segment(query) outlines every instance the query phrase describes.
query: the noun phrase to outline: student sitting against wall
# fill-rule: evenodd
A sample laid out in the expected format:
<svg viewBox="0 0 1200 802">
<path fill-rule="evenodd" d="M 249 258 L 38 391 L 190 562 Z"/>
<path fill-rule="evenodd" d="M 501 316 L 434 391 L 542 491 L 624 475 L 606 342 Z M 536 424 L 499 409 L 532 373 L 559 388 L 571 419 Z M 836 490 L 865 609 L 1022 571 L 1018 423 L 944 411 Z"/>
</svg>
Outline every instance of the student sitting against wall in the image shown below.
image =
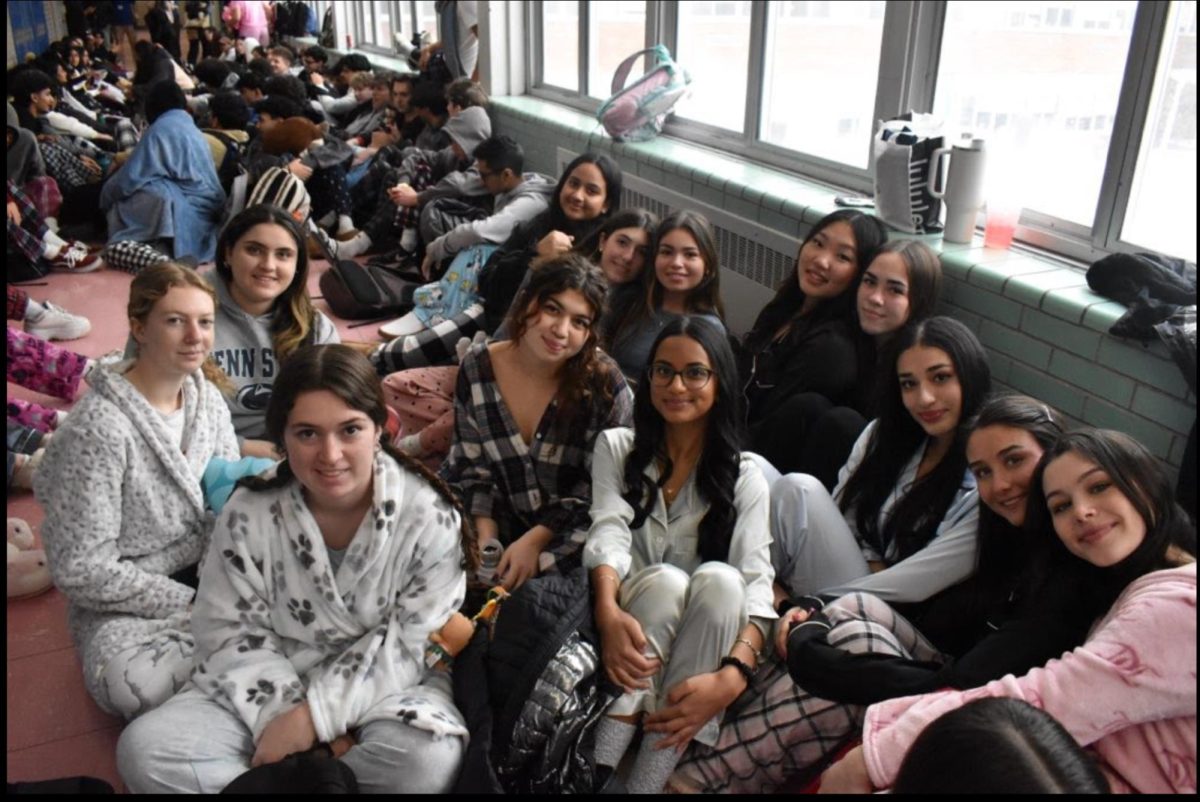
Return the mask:
<svg viewBox="0 0 1200 802">
<path fill-rule="evenodd" d="M 787 279 L 759 315 L 751 331 L 745 336 L 742 358 L 742 377 L 748 402 L 749 443 L 755 452 L 769 454 L 768 459 L 780 459 L 772 443 L 784 438 L 796 451 L 808 433 L 793 430 L 803 418 L 787 406 L 805 393 L 815 392 L 837 405 L 852 404 L 860 380 L 859 328 L 854 318 L 854 288 L 863 269 L 871 263 L 877 249 L 887 240 L 887 229 L 876 217 L 856 210 L 838 210 L 817 222 L 802 243 L 796 262 L 795 277 Z"/>
<path fill-rule="evenodd" d="M 446 793 L 454 784 L 465 747 L 466 726 L 454 703 L 448 673 L 427 670 L 423 658 L 429 637 L 462 605 L 466 587 L 464 569 L 477 569 L 478 548 L 461 507 L 443 482 L 384 443 L 387 413 L 374 372 L 362 356 L 345 345 L 302 348 L 282 369 L 267 414 L 270 438 L 286 456 L 273 476 L 246 480 L 221 513 L 202 574 L 194 617 L 197 669 L 186 689 L 160 709 L 127 727 L 117 748 L 121 775 L 133 792 L 216 793 L 253 766 L 263 766 L 323 743 L 352 771 L 362 793 Z"/>
<path fill-rule="evenodd" d="M 630 424 L 633 397 L 616 364 L 597 348 L 596 321 L 604 309 L 606 286 L 597 269 L 581 256 L 570 254 L 548 262 L 536 271 L 509 314 L 511 340 L 479 346 L 468 352 L 461 365 L 455 396 L 454 438 L 442 472 L 473 518 L 481 541 L 495 537 L 506 547 L 496 573 L 503 586 L 511 590 L 541 572 L 566 572 L 579 562 L 581 545 L 568 535 L 585 528 L 591 499 L 591 459 L 595 439 L 603 429 Z"/>
<path fill-rule="evenodd" d="M 946 687 L 969 688 L 1010 673 L 1022 673 L 1082 643 L 1095 614 L 1079 601 L 1081 588 L 1067 576 L 1045 581 L 1044 533 L 1026 527 L 1029 494 L 1037 462 L 1063 432 L 1061 420 L 1041 402 L 1022 396 L 1003 396 L 986 402 L 971 426 L 965 452 L 980 491 L 979 526 L 974 575 L 921 604 L 889 604 L 868 593 L 851 593 L 819 609 L 815 601 L 782 612 L 774 642 L 780 658 L 758 685 L 765 689 L 728 724 L 713 751 L 696 750 L 674 778 L 681 787 L 702 787 L 709 791 L 756 792 L 776 788 L 792 773 L 816 766 L 852 734 L 863 705 Z M 773 734 L 770 744 L 750 736 L 750 730 L 768 724 Z"/>
<path fill-rule="evenodd" d="M 1010 675 L 969 691 L 951 690 L 882 702 L 867 709 L 862 744 L 824 773 L 822 791 L 866 793 L 892 785 L 904 756 L 925 726 L 943 714 L 981 697 L 1008 697 L 1027 700 L 1054 716 L 1079 743 L 1097 755 L 1115 792 L 1195 794 L 1196 790 L 1196 535 L 1194 525 L 1174 500 L 1170 481 L 1158 460 L 1136 441 L 1118 432 L 1085 429 L 1065 435 L 1042 457 L 1028 503 L 1034 529 L 1053 533 L 1050 577 L 1077 576 L 1084 600 L 1101 619 L 1084 645 L 1019 677 Z"/>
<path fill-rule="evenodd" d="M 588 153 L 579 156 L 566 166 L 551 196 L 549 206 L 536 217 L 518 225 L 500 248 L 486 257 L 486 266 L 470 275 L 443 276 L 438 282 L 421 288 L 415 295 L 416 305 L 411 312 L 379 328 L 388 338 L 419 337 L 392 342 L 385 346 L 380 357 L 404 360 L 403 353 L 418 343 L 427 343 L 414 358 L 428 358 L 428 364 L 439 364 L 448 358 L 460 337 L 472 337 L 481 330 L 491 333 L 499 328 L 530 269 L 543 261 L 567 252 L 574 247 L 591 248 L 597 231 L 618 207 L 624 177 L 618 165 L 608 156 Z M 459 120 L 476 113 L 468 111 L 455 119 Z M 432 336 L 424 332 L 437 330 Z"/>
<path fill-rule="evenodd" d="M 207 143 L 187 111 L 184 93 L 175 83 L 163 81 L 152 86 L 146 98 L 146 115 L 150 125 L 124 165 L 110 177 L 101 193 L 100 204 L 107 214 L 110 243 L 132 241 L 150 245 L 175 258 L 190 257 L 198 261 L 213 259 L 219 226 L 224 213 L 225 195 L 220 185 Z M 128 269 L 109 256 L 108 263 Z"/>
<path fill-rule="evenodd" d="M 771 599 L 772 568 L 769 554 L 768 487 L 753 461 L 740 455 L 741 410 L 735 363 L 723 327 L 684 316 L 670 321 L 651 344 L 652 359 L 637 392 L 633 429 L 610 429 L 597 439 L 593 468 L 593 505 L 583 564 L 591 570 L 596 622 L 602 638 L 601 656 L 608 679 L 625 689 L 596 730 L 595 758 L 599 764 L 615 767 L 633 739 L 642 713 L 646 730 L 626 788 L 632 793 L 659 793 L 689 742 L 714 743 L 723 711 L 748 687 L 775 617 Z"/>
<path fill-rule="evenodd" d="M 625 374 L 634 384 L 642 380 L 649 360 L 650 347 L 664 326 L 682 314 L 704 319 L 722 329 L 724 312 L 719 287 L 720 266 L 714 233 L 707 219 L 695 212 L 684 210 L 672 213 L 660 223 L 651 247 L 654 269 L 644 271 L 641 286 L 632 285 L 614 298 L 610 329 L 610 351 Z"/>
<path fill-rule="evenodd" d="M 875 385 L 888 370 L 879 363 L 887 343 L 904 325 L 923 321 L 933 315 L 940 295 L 941 267 L 939 259 L 926 245 L 916 240 L 895 240 L 884 243 L 863 271 L 856 292 L 857 321 L 862 334 L 856 341 L 858 348 L 857 383 L 850 403 L 840 406 L 819 391 L 802 392 L 785 401 L 769 420 L 786 422 L 786 428 L 772 430 L 772 437 L 760 437 L 757 445 L 775 472 L 760 463 L 770 483 L 785 473 L 805 473 L 817 477 L 831 491 L 836 484 L 838 472 L 868 422 L 875 402 Z"/>
<path fill-rule="evenodd" d="M 35 490 L 46 515 L 42 530 L 51 575 L 69 600 L 71 633 L 82 662 L 86 689 L 103 710 L 129 718 L 143 714 L 172 696 L 191 675 L 194 644 L 189 622 L 198 566 L 209 538 L 200 478 L 211 458 L 238 459 L 237 442 L 227 407 L 214 381 L 222 378 L 210 357 L 216 301 L 212 288 L 191 270 L 167 262 L 145 270 L 131 283 L 128 313 L 137 356 L 110 369 L 94 369 L 87 378 L 92 388 L 57 430 L 35 478 Z"/>
<path fill-rule="evenodd" d="M 454 426 L 454 391 L 459 368 L 455 365 L 404 370 L 389 374 L 383 381 L 384 392 L 390 408 L 396 411 L 404 434 L 395 445 L 410 455 L 439 464 L 449 448 Z M 588 257 L 599 268 L 607 282 L 610 298 L 619 287 L 632 284 L 638 286 L 652 235 L 658 222 L 654 215 L 641 209 L 620 211 L 610 216 L 597 232 L 596 247 Z M 606 350 L 612 320 L 610 304 L 598 324 L 600 345 Z M 582 256 L 589 248 L 590 238 L 572 249 Z"/>
</svg>

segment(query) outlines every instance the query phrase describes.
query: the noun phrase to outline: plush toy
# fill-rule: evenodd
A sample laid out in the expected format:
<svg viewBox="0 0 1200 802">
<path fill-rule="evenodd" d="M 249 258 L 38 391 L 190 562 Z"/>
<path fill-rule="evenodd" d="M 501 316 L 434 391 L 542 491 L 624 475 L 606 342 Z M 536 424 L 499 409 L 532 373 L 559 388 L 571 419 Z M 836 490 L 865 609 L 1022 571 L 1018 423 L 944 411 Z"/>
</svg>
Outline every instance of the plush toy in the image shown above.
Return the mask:
<svg viewBox="0 0 1200 802">
<path fill-rule="evenodd" d="M 53 584 L 50 576 L 44 550 L 33 548 L 34 542 L 32 531 L 27 522 L 18 518 L 8 518 L 7 523 L 7 595 L 9 599 L 18 599 L 33 596 L 47 591 Z"/>
<path fill-rule="evenodd" d="M 202 491 L 209 508 L 218 516 L 234 490 L 237 481 L 246 476 L 256 476 L 276 464 L 274 461 L 266 458 L 246 457 L 233 461 L 213 456 L 209 462 L 201 479 Z"/>
<path fill-rule="evenodd" d="M 454 657 L 462 651 L 471 640 L 477 625 L 482 624 L 490 628 L 493 626 L 501 604 L 509 595 L 501 586 L 495 586 L 488 591 L 488 600 L 478 613 L 471 620 L 459 612 L 454 613 L 441 630 L 430 635 L 430 643 L 425 650 L 426 667 L 448 672 L 453 663 Z"/>
</svg>

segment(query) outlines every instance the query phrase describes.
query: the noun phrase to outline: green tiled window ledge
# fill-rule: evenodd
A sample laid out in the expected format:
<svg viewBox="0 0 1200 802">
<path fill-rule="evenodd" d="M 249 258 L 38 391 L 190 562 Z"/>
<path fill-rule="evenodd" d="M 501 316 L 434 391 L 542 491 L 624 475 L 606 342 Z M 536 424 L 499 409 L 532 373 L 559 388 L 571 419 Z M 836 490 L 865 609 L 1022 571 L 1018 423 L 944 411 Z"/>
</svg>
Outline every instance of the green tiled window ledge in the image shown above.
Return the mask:
<svg viewBox="0 0 1200 802">
<path fill-rule="evenodd" d="M 970 243 L 946 243 L 939 234 L 919 237 L 892 231 L 892 238 L 918 238 L 940 255 L 944 272 L 943 309 L 977 331 L 993 359 L 997 382 L 1046 399 L 1076 421 L 1121 428 L 1141 438 L 1157 454 L 1177 466 L 1190 422 L 1195 416 L 1195 399 L 1161 343 L 1141 344 L 1107 335 L 1110 328 L 1127 310 L 1087 288 L 1083 267 L 1019 247 L 1008 250 L 986 248 L 979 234 Z M 642 143 L 615 143 L 594 118 L 570 108 L 528 96 L 493 98 L 497 129 L 512 125 L 538 169 L 553 170 L 555 147 L 610 153 L 628 173 L 793 237 L 802 237 L 819 218 L 834 210 L 835 189 L 784 172 L 756 165 L 728 154 L 665 137 Z"/>
</svg>

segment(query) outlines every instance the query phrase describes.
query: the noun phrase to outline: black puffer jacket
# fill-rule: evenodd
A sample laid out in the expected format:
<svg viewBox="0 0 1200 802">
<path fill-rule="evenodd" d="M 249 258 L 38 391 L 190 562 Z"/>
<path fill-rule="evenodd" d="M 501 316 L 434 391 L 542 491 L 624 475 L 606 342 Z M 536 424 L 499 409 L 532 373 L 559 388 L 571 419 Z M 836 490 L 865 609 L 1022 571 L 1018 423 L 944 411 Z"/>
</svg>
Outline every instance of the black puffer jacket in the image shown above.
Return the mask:
<svg viewBox="0 0 1200 802">
<path fill-rule="evenodd" d="M 502 604 L 490 643 L 481 630 L 455 662 L 455 698 L 470 731 L 470 744 L 455 791 L 464 793 L 595 793 L 610 784 L 611 772 L 594 764 L 594 728 L 620 691 L 607 683 L 600 666 L 598 636 L 594 627 L 586 572 L 581 568 L 565 576 L 551 575 L 529 581 Z"/>
</svg>

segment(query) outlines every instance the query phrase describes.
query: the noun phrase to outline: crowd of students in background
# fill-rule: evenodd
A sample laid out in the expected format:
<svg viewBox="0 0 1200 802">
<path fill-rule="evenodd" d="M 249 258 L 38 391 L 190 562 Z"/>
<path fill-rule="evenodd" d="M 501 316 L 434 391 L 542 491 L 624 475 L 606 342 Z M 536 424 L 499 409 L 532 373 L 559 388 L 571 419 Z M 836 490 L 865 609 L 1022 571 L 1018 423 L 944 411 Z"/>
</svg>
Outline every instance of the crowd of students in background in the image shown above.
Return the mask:
<svg viewBox="0 0 1200 802">
<path fill-rule="evenodd" d="M 248 770 L 325 743 L 369 792 L 452 790 L 470 732 L 446 673 L 425 668 L 428 641 L 469 599 L 483 543 L 503 548 L 492 580 L 513 594 L 552 574 L 584 576 L 599 647 L 598 674 L 616 698 L 594 729 L 594 764 L 616 769 L 642 732 L 626 776 L 628 791 L 768 791 L 823 768 L 822 790 L 1195 791 L 1195 524 L 1176 503 L 1160 463 L 1119 432 L 1071 428 L 1046 403 L 994 390 L 986 352 L 965 324 L 935 314 L 942 282 L 938 257 L 918 240 L 893 240 L 879 219 L 854 209 L 831 213 L 809 228 L 790 274 L 744 338 L 726 330 L 717 234 L 699 212 L 623 209 L 621 168 L 605 154 L 581 154 L 556 178 L 527 170 L 521 143 L 493 131 L 486 95 L 461 63 L 453 82 L 376 69 L 364 56 L 270 42 L 264 3 L 162 3 L 146 16 L 153 40 L 132 41 L 135 64 L 123 64 L 104 35 L 85 29 L 9 73 L 9 220 L 10 277 L 116 268 L 132 272 L 125 352 L 95 360 L 47 342 L 86 335 L 87 319 L 9 288 L 9 380 L 72 401 L 84 381 L 91 388 L 69 413 L 9 400 L 8 487 L 34 488 L 47 513 L 42 531 L 50 577 L 70 601 L 70 624 L 90 694 L 103 709 L 131 720 L 118 747 L 119 770 L 133 792 L 218 791 Z M 380 342 L 347 345 L 307 294 L 311 261 L 362 257 L 414 283 L 412 311 L 382 325 Z"/>
</svg>

